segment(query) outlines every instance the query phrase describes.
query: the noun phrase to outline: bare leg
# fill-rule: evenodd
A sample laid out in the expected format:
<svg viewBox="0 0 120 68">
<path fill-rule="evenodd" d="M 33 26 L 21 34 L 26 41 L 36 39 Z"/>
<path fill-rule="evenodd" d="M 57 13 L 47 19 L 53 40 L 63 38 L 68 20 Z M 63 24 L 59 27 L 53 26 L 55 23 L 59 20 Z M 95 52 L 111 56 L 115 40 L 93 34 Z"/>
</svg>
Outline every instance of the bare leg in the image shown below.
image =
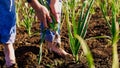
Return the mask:
<svg viewBox="0 0 120 68">
<path fill-rule="evenodd" d="M 16 63 L 15 56 L 14 47 L 13 49 L 13 44 L 5 44 L 4 47 L 4 51 L 6 63 L 7 68 L 8 67 Z"/>
</svg>

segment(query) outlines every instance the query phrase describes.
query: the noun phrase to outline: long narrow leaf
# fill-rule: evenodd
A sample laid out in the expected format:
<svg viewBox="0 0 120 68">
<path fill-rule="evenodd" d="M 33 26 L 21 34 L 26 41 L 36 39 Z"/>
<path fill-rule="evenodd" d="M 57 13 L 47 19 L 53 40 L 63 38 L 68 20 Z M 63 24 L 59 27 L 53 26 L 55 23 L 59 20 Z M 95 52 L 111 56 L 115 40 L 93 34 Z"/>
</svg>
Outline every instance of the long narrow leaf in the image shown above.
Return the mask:
<svg viewBox="0 0 120 68">
<path fill-rule="evenodd" d="M 47 29 L 43 30 L 43 33 L 41 37 L 40 43 L 40 47 L 38 59 L 38 63 L 40 64 L 41 63 L 42 55 L 42 46 L 44 39 L 45 41 L 45 36 L 46 30 Z"/>
<path fill-rule="evenodd" d="M 78 35 L 82 37 L 82 39 L 84 35 L 85 37 L 85 34 L 87 31 L 88 22 L 87 22 L 90 11 L 91 8 L 93 3 L 94 3 L 94 0 L 91 0 L 90 4 L 86 13 L 85 12 L 85 16 L 82 22 L 81 23 L 80 28 L 78 32 Z M 75 46 L 76 51 L 75 49 L 76 55 L 78 53 L 80 45 L 80 44 L 76 39 L 76 44 L 75 42 L 76 48 Z M 79 21 L 79 23 L 80 23 L 80 22 Z"/>
<path fill-rule="evenodd" d="M 94 61 L 93 63 L 93 58 L 89 48 L 86 43 L 84 39 L 80 36 L 78 35 L 74 35 L 76 39 L 77 38 L 81 44 L 81 46 L 86 57 L 87 57 L 88 63 L 90 68 L 95 68 Z"/>
</svg>

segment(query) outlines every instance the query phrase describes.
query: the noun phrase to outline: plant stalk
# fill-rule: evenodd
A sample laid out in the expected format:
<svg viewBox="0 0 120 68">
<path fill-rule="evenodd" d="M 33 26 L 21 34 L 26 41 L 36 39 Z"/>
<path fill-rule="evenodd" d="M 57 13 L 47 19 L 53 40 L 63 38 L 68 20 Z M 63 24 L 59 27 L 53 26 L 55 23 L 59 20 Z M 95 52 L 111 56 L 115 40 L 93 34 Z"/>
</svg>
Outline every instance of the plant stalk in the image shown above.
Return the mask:
<svg viewBox="0 0 120 68">
<path fill-rule="evenodd" d="M 117 49 L 117 43 L 113 43 L 112 47 L 113 45 L 113 61 L 112 68 L 119 68 L 119 62 Z"/>
<path fill-rule="evenodd" d="M 78 55 L 79 54 L 75 55 L 75 61 L 78 62 Z"/>
</svg>

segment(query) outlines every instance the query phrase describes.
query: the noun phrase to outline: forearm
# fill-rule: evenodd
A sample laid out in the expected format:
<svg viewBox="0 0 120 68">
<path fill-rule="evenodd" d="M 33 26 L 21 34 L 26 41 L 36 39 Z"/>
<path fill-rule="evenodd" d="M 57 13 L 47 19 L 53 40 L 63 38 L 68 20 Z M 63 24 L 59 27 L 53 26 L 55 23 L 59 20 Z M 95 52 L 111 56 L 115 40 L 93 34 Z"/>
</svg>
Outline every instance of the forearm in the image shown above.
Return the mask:
<svg viewBox="0 0 120 68">
<path fill-rule="evenodd" d="M 40 1 L 37 0 L 27 0 L 30 5 L 36 10 L 41 7 L 43 6 L 38 2 Z M 50 6 L 54 6 L 59 0 L 51 0 L 50 2 Z"/>
<path fill-rule="evenodd" d="M 51 0 L 50 3 L 52 5 L 54 5 L 56 3 L 58 3 L 56 2 L 60 0 Z"/>
</svg>

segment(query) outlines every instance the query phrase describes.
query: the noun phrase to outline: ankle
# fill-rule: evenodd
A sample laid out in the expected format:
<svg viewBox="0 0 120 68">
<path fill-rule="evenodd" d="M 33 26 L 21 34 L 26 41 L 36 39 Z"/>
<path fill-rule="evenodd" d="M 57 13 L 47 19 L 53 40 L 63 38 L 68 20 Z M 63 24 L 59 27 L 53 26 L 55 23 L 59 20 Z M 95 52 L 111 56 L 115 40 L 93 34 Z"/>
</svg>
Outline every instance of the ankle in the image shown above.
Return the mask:
<svg viewBox="0 0 120 68">
<path fill-rule="evenodd" d="M 9 67 L 17 63 L 15 62 L 7 62 L 5 63 L 6 67 Z"/>
<path fill-rule="evenodd" d="M 7 66 L 9 65 L 6 65 L 2 68 L 18 68 L 18 67 L 17 63 L 14 63 L 14 64 Z"/>
<path fill-rule="evenodd" d="M 11 44 L 5 44 L 4 48 L 4 52 L 5 56 L 6 66 L 8 67 L 16 63 L 15 55 L 13 45 Z"/>
</svg>

